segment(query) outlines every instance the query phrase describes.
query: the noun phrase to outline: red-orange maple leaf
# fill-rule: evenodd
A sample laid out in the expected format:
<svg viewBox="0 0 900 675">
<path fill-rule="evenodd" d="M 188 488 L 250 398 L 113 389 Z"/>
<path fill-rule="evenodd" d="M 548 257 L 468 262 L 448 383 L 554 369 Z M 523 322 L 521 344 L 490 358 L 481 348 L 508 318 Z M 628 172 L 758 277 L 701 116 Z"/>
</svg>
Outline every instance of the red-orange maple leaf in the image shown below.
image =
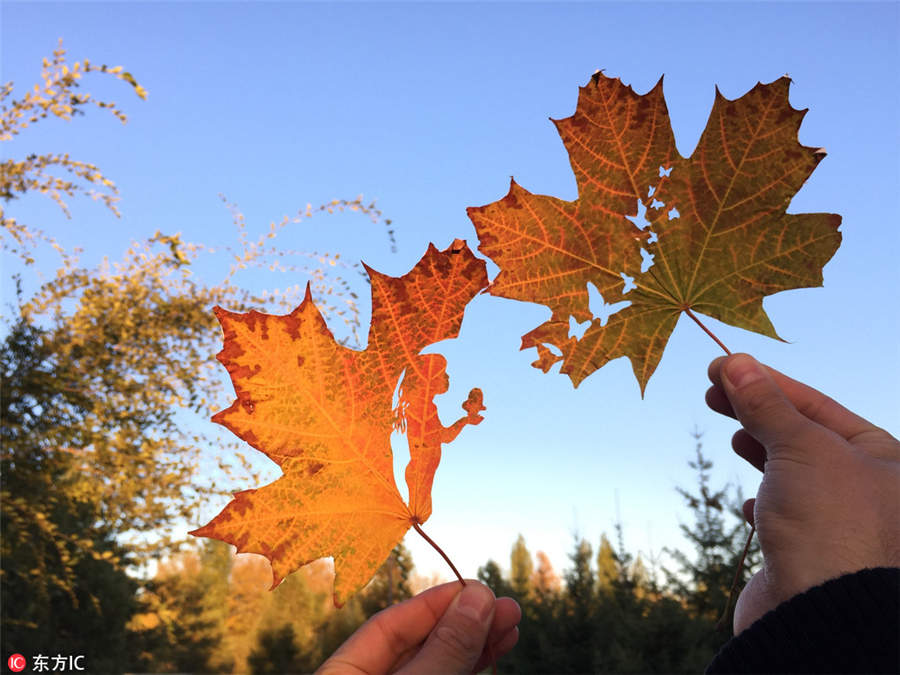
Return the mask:
<svg viewBox="0 0 900 675">
<path fill-rule="evenodd" d="M 575 386 L 610 360 L 627 355 L 643 391 L 681 314 L 696 311 L 730 324 L 778 338 L 762 304 L 763 297 L 783 290 L 822 285 L 822 268 L 840 245 L 840 216 L 826 213 L 787 214 L 791 199 L 825 155 L 822 151 L 801 145 L 796 135 L 805 112 L 793 109 L 788 100 L 789 78 L 758 86 L 733 102 L 717 93 L 708 123 L 691 158 L 681 157 L 677 150 L 660 83 L 644 96 L 599 72 L 580 92 L 574 116 L 554 122 L 568 151 L 578 187 L 578 199 L 572 202 L 530 193 L 513 181 L 508 194 L 497 202 L 467 209 L 480 238 L 479 250 L 496 262 L 501 270 L 489 288 L 492 295 L 545 304 L 553 311 L 550 320 L 523 336 L 522 348 L 537 347 L 539 358 L 534 365 L 546 371 L 559 360 Z M 607 303 L 631 302 L 605 321 L 591 318 L 587 283 L 593 283 Z M 570 335 L 569 318 L 593 322 L 580 339 Z M 638 214 L 638 201 L 643 204 L 651 227 L 643 231 L 628 219 Z M 642 274 L 641 245 L 653 254 L 655 264 Z M 626 293 L 623 274 L 634 278 L 636 288 Z M 649 229 L 659 240 L 650 245 Z"/>
<path fill-rule="evenodd" d="M 253 311 L 243 314 L 214 309 L 224 331 L 224 347 L 218 357 L 231 376 L 238 400 L 212 418 L 280 465 L 284 475 L 270 485 L 237 493 L 220 515 L 191 534 L 219 539 L 235 545 L 239 552 L 261 553 L 271 561 L 274 587 L 285 575 L 318 558 L 333 556 L 335 571 L 334 599 L 338 606 L 367 582 L 411 526 L 424 522 L 431 514 L 431 488 L 443 444 L 453 440 L 465 424 L 479 424 L 483 408 L 481 390 L 473 389 L 463 406 L 467 415 L 446 429 L 441 423 L 432 398 L 448 389 L 445 357 L 419 353 L 426 346 L 458 335 L 466 303 L 488 283 L 484 262 L 475 258 L 465 243 L 458 240 L 442 252 L 431 246 L 413 270 L 397 279 L 366 268 L 372 284 L 372 317 L 367 348 L 361 352 L 338 345 L 308 293 L 302 303 L 287 316 L 274 316 Z M 406 472 L 410 503 L 405 505 L 394 480 L 390 436 L 395 425 L 406 429 L 411 457 Z M 392 410 L 393 393 L 402 373 L 400 407 Z"/>
</svg>

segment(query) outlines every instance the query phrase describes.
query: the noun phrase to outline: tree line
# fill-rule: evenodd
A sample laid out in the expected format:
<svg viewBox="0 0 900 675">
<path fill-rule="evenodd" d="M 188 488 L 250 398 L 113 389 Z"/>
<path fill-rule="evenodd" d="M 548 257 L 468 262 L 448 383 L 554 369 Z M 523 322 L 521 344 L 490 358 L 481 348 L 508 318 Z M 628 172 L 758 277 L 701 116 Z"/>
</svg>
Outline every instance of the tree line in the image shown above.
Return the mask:
<svg viewBox="0 0 900 675">
<path fill-rule="evenodd" d="M 479 569 L 479 578 L 499 594 L 515 597 L 523 609 L 519 645 L 498 664 L 498 672 L 521 673 L 683 673 L 702 672 L 720 647 L 732 636 L 730 598 L 732 586 L 742 587 L 759 565 L 759 546 L 753 541 L 744 565 L 739 569 L 742 548 L 749 529 L 739 511 L 743 500 L 740 490 L 710 489 L 711 461 L 704 454 L 697 434 L 695 456 L 689 463 L 696 473 L 697 491 L 677 488 L 692 516 L 693 523 L 680 525 L 690 550 L 664 549 L 666 565 L 659 558 L 646 562 L 641 555 L 626 551 L 621 523 L 616 523 L 616 546 L 603 534 L 596 549 L 585 539 L 575 535 L 567 569 L 557 576 L 543 552 L 532 557 L 521 534 L 512 547 L 507 575 L 494 560 Z"/>
</svg>

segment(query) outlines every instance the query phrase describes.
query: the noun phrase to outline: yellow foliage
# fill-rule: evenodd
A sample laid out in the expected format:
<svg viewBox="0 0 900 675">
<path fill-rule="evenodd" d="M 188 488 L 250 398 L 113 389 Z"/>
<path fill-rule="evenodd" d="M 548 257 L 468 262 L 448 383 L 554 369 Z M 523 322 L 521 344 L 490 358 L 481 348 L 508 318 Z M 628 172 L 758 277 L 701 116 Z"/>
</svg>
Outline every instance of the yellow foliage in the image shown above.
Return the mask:
<svg viewBox="0 0 900 675">
<path fill-rule="evenodd" d="M 139 98 L 146 99 L 146 91 L 119 66 L 112 68 L 92 66 L 88 60 L 67 65 L 61 39 L 59 46 L 54 52 L 52 60 L 43 59 L 42 73 L 43 89 L 38 83 L 20 99 L 7 102 L 14 88 L 11 82 L 0 87 L 0 141 L 8 141 L 34 123 L 51 115 L 69 122 L 88 102 L 109 111 L 124 124 L 127 116 L 113 103 L 92 99 L 91 95 L 77 93 L 78 81 L 85 73 L 101 71 L 132 85 Z M 118 217 L 118 190 L 112 181 L 104 177 L 99 168 L 90 163 L 73 160 L 66 154 L 31 154 L 22 160 L 6 159 L 0 162 L 0 197 L 7 201 L 31 191 L 47 195 L 70 217 L 69 209 L 63 198 L 82 194 L 103 202 Z M 0 207 L 0 221 L 3 246 L 17 255 L 27 264 L 33 264 L 34 259 L 28 252 L 38 241 L 55 242 L 40 230 L 19 223 Z M 54 171 L 63 171 L 63 177 L 55 175 Z"/>
<path fill-rule="evenodd" d="M 215 358 L 221 338 L 210 309 L 216 303 L 240 311 L 252 308 L 289 309 L 299 302 L 302 286 L 293 284 L 282 293 L 246 293 L 235 282 L 237 263 L 220 279 L 209 282 L 193 275 L 198 258 L 222 253 L 248 268 L 273 269 L 313 279 L 312 292 L 322 298 L 333 288 L 337 293 L 319 305 L 324 316 L 343 319 L 349 342 L 358 342 L 359 315 L 349 283 L 341 275 L 357 275 L 361 267 L 338 262 L 338 256 L 325 253 L 323 264 L 316 264 L 317 254 L 278 248 L 275 239 L 288 226 L 329 210 L 352 210 L 389 225 L 373 202 L 364 205 L 361 197 L 331 201 L 271 224 L 263 234 L 250 236 L 245 219 L 237 207 L 222 199 L 231 212 L 238 239 L 234 246 L 184 242 L 178 232 L 133 242 L 121 259 L 107 259 L 92 270 L 79 266 L 79 248 L 67 252 L 50 234 L 20 222 L 0 208 L 2 246 L 32 265 L 40 245 L 47 245 L 62 257 L 58 268 L 20 308 L 23 324 L 43 327 L 36 348 L 47 354 L 47 377 L 59 391 L 78 394 L 66 423 L 42 429 L 40 437 L 23 433 L 21 443 L 2 447 L 3 462 L 41 462 L 59 472 L 53 478 L 45 471 L 46 503 L 38 503 L 34 494 L 17 494 L 2 490 L 3 520 L 29 536 L 41 562 L 27 572 L 36 578 L 34 592 L 62 592 L 73 596 L 73 568 L 86 556 L 121 566 L 125 563 L 113 552 L 94 550 L 93 540 L 59 530 L 53 518 L 59 504 L 90 504 L 106 531 L 129 534 L 130 564 L 156 558 L 183 539 L 184 533 L 170 531 L 172 523 L 197 522 L 196 508 L 210 495 L 221 495 L 229 486 L 217 486 L 202 455 L 211 446 L 227 457 L 237 445 L 196 429 L 208 429 L 209 407 L 219 408 L 224 396 Z M 0 140 L 9 140 L 37 120 L 52 116 L 67 120 L 90 103 L 111 112 L 123 123 L 127 118 L 115 105 L 76 91 L 83 74 L 103 72 L 130 84 L 141 99 L 147 95 L 131 74 L 117 67 L 95 66 L 86 59 L 67 65 L 62 47 L 43 62 L 42 85 L 11 101 L 13 83 L 0 86 Z M 95 165 L 72 158 L 65 152 L 0 161 L 0 196 L 7 202 L 30 191 L 48 195 L 70 216 L 65 199 L 80 195 L 101 201 L 117 215 L 118 188 Z M 256 469 L 237 453 L 231 461 L 219 463 L 225 473 L 236 472 L 243 481 L 259 482 Z M 3 554 L 15 542 L 4 539 Z"/>
</svg>

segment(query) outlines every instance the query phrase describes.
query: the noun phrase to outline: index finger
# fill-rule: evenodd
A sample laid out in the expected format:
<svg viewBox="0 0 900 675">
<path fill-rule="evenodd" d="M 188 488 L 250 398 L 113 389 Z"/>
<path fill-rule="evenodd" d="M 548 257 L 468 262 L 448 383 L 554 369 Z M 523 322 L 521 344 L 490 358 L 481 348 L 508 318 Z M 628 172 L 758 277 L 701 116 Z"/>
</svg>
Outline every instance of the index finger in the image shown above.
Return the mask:
<svg viewBox="0 0 900 675">
<path fill-rule="evenodd" d="M 453 599 L 464 587 L 457 581 L 453 581 L 429 589 L 403 602 L 383 610 L 372 617 L 345 642 L 323 666 L 321 673 L 329 673 L 329 666 L 341 668 L 341 672 L 347 672 L 351 669 L 361 673 L 376 673 L 389 671 L 404 653 L 422 643 L 430 633 Z M 466 583 L 480 583 L 468 579 Z"/>
<path fill-rule="evenodd" d="M 776 370 L 763 364 L 784 394 L 800 413 L 812 421 L 833 431 L 848 440 L 861 433 L 871 431 L 878 428 L 870 422 L 854 413 L 819 391 L 787 376 Z M 735 418 L 735 414 L 724 392 L 721 382 L 723 364 L 730 357 L 720 357 L 712 361 L 708 369 L 708 377 L 715 387 L 707 394 L 707 402 L 716 411 Z"/>
</svg>

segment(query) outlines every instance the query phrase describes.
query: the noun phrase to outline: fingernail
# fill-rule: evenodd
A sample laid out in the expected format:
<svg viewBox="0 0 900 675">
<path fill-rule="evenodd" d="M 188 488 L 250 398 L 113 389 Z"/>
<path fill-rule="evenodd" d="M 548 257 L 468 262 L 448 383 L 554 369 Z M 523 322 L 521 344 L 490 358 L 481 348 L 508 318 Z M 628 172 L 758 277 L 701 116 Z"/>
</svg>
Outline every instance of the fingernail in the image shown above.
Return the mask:
<svg viewBox="0 0 900 675">
<path fill-rule="evenodd" d="M 486 588 L 469 584 L 461 591 L 458 599 L 457 606 L 457 610 L 461 613 L 479 622 L 484 622 L 487 618 L 493 605 L 494 599 L 492 594 Z"/>
<path fill-rule="evenodd" d="M 724 376 L 735 389 L 745 386 L 763 377 L 762 367 L 756 360 L 747 355 L 740 354 L 729 359 L 725 365 L 723 372 Z"/>
</svg>

